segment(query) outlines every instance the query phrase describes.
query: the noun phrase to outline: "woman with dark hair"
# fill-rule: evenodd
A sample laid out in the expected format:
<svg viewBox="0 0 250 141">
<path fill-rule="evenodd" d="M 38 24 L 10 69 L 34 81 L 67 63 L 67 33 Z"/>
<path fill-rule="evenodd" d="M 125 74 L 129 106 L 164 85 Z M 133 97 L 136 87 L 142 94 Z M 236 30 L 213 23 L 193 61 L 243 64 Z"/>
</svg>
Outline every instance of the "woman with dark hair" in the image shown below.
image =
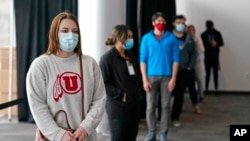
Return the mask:
<svg viewBox="0 0 250 141">
<path fill-rule="evenodd" d="M 139 115 L 139 102 L 142 86 L 140 76 L 139 66 L 135 64 L 137 64 L 137 59 L 133 53 L 129 51 L 133 46 L 133 35 L 132 31 L 128 26 L 124 25 L 118 25 L 113 28 L 110 38 L 107 39 L 106 44 L 111 49 L 103 55 L 100 60 L 100 68 L 101 68 L 107 94 L 107 99 L 106 108 L 108 116 L 111 133 L 111 141 L 136 141 L 138 131 Z"/>
<path fill-rule="evenodd" d="M 26 86 L 29 105 L 36 124 L 38 128 L 36 136 L 36 141 L 45 141 L 49 140 L 54 141 L 97 141 L 97 135 L 95 130 L 102 117 L 104 109 L 104 104 L 106 99 L 105 94 L 105 89 L 100 69 L 98 65 L 93 58 L 82 54 L 81 47 L 81 38 L 79 26 L 76 17 L 70 13 L 66 12 L 61 12 L 52 21 L 49 34 L 49 46 L 46 53 L 36 58 L 32 63 L 27 74 L 26 81 Z"/>
</svg>

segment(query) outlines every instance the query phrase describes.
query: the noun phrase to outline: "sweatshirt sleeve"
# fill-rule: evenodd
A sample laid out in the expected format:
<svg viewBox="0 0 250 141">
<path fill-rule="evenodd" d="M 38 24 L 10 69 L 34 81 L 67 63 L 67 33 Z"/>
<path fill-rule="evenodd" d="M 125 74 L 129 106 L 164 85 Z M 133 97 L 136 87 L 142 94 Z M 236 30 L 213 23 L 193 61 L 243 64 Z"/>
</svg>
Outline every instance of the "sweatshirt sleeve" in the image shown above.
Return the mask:
<svg viewBox="0 0 250 141">
<path fill-rule="evenodd" d="M 85 111 L 85 118 L 81 124 L 80 126 L 84 128 L 88 134 L 89 135 L 94 131 L 100 122 L 104 113 L 104 111 L 106 100 L 106 93 L 102 76 L 100 69 L 97 63 L 93 60 L 92 59 L 93 63 L 93 67 L 92 65 L 93 70 L 94 74 L 94 89 L 93 93 L 92 100 L 89 105 L 90 105 L 89 110 L 87 111 Z M 87 66 L 90 67 L 92 67 L 91 66 Z"/>
<path fill-rule="evenodd" d="M 46 80 L 46 76 L 44 68 L 44 66 L 41 61 L 42 60 L 35 59 L 31 65 L 26 76 L 26 88 L 29 106 L 30 106 L 31 112 L 37 125 L 39 129 L 49 140 L 60 141 L 65 132 L 65 130 L 64 130 L 57 126 L 57 125 L 53 119 L 52 115 L 50 114 L 46 99 L 47 99 L 46 88 L 46 84 L 45 86 Z"/>
</svg>

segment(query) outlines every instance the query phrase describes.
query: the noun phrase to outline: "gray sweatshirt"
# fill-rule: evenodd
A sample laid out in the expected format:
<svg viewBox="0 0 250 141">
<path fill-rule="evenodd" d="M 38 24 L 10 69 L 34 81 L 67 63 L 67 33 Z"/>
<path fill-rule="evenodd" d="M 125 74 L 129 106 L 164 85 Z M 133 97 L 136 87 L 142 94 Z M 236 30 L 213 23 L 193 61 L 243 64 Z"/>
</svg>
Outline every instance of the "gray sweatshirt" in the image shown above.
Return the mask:
<svg viewBox="0 0 250 141">
<path fill-rule="evenodd" d="M 82 121 L 82 94 L 81 79 L 79 61 L 79 57 L 75 54 L 67 58 L 61 58 L 53 55 L 42 55 L 33 61 L 26 76 L 26 86 L 29 105 L 33 116 L 36 123 L 41 132 L 51 141 L 60 141 L 65 131 L 62 127 L 68 128 L 66 122 L 66 117 L 62 112 L 54 121 L 53 117 L 58 110 L 64 110 L 67 114 L 70 126 L 75 130 L 81 126 L 87 131 L 88 135 L 87 141 L 97 141 L 97 135 L 95 130 L 101 119 L 104 111 L 106 96 L 103 80 L 98 64 L 91 57 L 84 55 L 82 56 L 84 85 L 84 111 L 85 119 Z"/>
</svg>

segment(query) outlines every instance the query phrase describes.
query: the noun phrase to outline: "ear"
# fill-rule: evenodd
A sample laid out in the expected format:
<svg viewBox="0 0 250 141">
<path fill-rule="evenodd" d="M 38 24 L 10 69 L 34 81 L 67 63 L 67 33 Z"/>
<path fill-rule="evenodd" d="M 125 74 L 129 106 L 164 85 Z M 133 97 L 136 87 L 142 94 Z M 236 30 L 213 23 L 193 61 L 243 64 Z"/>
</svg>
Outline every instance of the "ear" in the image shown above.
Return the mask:
<svg viewBox="0 0 250 141">
<path fill-rule="evenodd" d="M 153 21 L 152 20 L 152 25 L 155 26 L 155 22 Z"/>
<path fill-rule="evenodd" d="M 174 22 L 173 20 L 172 25 L 175 26 L 175 21 Z"/>
</svg>

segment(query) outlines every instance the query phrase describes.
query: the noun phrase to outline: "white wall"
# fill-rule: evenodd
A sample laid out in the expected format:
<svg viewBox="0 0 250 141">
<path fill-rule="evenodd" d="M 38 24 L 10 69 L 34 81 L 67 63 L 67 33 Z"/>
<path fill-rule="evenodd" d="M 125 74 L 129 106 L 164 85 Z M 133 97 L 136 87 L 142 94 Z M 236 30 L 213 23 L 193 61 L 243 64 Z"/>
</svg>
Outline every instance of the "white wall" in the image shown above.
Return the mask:
<svg viewBox="0 0 250 141">
<path fill-rule="evenodd" d="M 225 45 L 221 49 L 221 55 L 220 59 L 221 65 L 221 70 L 219 73 L 219 84 L 220 90 L 235 91 L 250 91 L 250 27 L 250 20 L 249 16 L 250 10 L 249 8 L 250 4 L 250 0 L 176 0 L 176 4 L 177 14 L 182 14 L 186 16 L 187 20 L 187 24 L 194 24 L 197 30 L 197 34 L 201 35 L 201 32 L 205 30 L 205 22 L 208 18 L 214 21 L 214 26 L 222 33 Z M 212 84 L 210 82 L 210 88 L 214 88 Z M 212 76 L 210 80 L 214 81 L 213 80 Z"/>
<path fill-rule="evenodd" d="M 79 20 L 82 39 L 82 43 L 83 53 L 91 56 L 95 58 L 98 63 L 101 56 L 104 52 L 108 50 L 108 49 L 105 45 L 106 38 L 107 39 L 110 35 L 111 31 L 114 26 L 118 24 L 125 24 L 126 22 L 126 1 L 124 0 L 79 0 Z"/>
</svg>

